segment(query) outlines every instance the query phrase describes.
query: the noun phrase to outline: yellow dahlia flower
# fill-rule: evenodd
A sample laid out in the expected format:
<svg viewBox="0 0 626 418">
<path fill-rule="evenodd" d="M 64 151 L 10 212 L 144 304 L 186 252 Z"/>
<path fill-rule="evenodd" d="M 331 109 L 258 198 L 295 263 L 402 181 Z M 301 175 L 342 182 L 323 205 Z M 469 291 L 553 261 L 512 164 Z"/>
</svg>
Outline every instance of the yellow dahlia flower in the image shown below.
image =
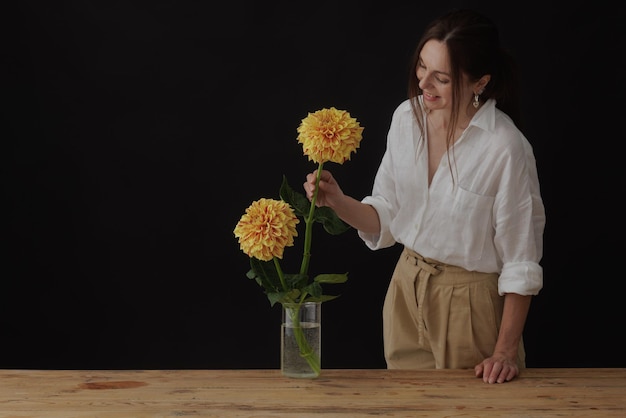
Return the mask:
<svg viewBox="0 0 626 418">
<path fill-rule="evenodd" d="M 354 117 L 353 119 L 348 112 L 331 107 L 330 109 L 322 109 L 308 115 L 301 123 L 297 130 L 298 134 L 298 140 L 303 146 L 304 155 L 308 156 L 309 160 L 318 163 L 323 163 L 329 161 L 341 164 L 350 159 L 350 154 L 356 151 L 360 144 L 363 129 Z"/>
<path fill-rule="evenodd" d="M 300 222 L 290 205 L 281 200 L 261 198 L 250 205 L 235 227 L 234 232 L 239 241 L 241 250 L 249 256 L 265 261 L 271 260 L 275 257 L 282 259 L 285 246 L 294 246 L 294 238 L 297 234 L 296 225 Z"/>
</svg>

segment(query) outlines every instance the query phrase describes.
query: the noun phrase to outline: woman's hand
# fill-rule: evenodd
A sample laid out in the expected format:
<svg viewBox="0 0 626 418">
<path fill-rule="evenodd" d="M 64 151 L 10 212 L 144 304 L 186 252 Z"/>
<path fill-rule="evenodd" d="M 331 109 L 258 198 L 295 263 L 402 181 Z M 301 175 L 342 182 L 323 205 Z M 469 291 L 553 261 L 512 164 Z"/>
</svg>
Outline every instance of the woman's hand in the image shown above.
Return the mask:
<svg viewBox="0 0 626 418">
<path fill-rule="evenodd" d="M 342 190 L 330 172 L 326 170 L 322 170 L 320 177 L 319 187 L 316 200 L 316 206 L 320 207 L 325 206 L 329 207 L 334 210 L 338 217 L 354 228 L 364 232 L 374 234 L 380 232 L 380 224 L 377 212 L 371 205 L 363 203 L 349 196 L 344 194 Z M 303 185 L 307 198 L 311 201 L 315 192 L 315 188 L 317 171 L 306 175 L 306 181 Z"/>
<path fill-rule="evenodd" d="M 343 192 L 330 172 L 326 170 L 322 170 L 316 202 L 316 206 L 320 207 L 323 206 L 334 208 L 334 203 L 343 197 Z M 306 193 L 306 197 L 311 201 L 315 192 L 315 187 L 317 175 L 317 170 L 305 176 L 307 181 L 303 184 Z"/>
<path fill-rule="evenodd" d="M 519 368 L 515 359 L 516 358 L 511 359 L 502 354 L 493 353 L 494 355 L 485 359 L 479 364 L 475 366 L 475 373 L 476 377 L 482 377 L 485 383 L 504 383 L 512 380 L 519 375 Z"/>
</svg>

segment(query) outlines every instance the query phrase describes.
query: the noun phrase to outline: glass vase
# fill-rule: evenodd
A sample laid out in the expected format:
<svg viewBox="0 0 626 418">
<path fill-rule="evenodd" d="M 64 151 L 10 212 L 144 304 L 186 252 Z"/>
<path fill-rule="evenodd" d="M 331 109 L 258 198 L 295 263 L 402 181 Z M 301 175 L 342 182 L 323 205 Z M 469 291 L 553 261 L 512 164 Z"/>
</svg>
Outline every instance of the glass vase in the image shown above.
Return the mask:
<svg viewBox="0 0 626 418">
<path fill-rule="evenodd" d="M 321 302 L 305 302 L 300 304 L 283 304 L 282 309 L 281 342 L 281 371 L 283 375 L 295 378 L 315 378 L 319 376 L 321 371 Z"/>
</svg>

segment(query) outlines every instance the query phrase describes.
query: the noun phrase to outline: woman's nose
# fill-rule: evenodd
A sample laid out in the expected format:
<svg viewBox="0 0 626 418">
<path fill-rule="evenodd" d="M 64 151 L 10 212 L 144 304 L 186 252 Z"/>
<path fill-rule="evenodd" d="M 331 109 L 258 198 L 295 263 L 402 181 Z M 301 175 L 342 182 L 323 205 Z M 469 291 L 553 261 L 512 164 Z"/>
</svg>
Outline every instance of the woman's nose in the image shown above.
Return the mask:
<svg viewBox="0 0 626 418">
<path fill-rule="evenodd" d="M 418 85 L 422 90 L 429 86 L 431 84 L 430 79 L 430 74 L 422 74 L 422 78 L 419 78 L 418 76 L 419 81 Z"/>
</svg>

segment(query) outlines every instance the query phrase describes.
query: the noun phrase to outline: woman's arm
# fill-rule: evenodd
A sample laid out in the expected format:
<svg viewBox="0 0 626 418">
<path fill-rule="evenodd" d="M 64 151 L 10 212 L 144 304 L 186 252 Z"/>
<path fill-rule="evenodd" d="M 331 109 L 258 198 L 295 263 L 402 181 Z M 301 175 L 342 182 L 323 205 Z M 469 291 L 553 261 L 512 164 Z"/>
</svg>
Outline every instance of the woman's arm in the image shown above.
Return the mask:
<svg viewBox="0 0 626 418">
<path fill-rule="evenodd" d="M 519 368 L 517 362 L 519 345 L 530 306 L 532 295 L 524 296 L 513 293 L 507 293 L 504 297 L 504 305 L 502 321 L 498 337 L 494 351 L 491 357 L 485 359 L 479 364 L 475 366 L 475 373 L 477 377 L 482 377 L 484 382 L 489 383 L 501 383 L 512 380 L 519 375 Z"/>
</svg>

